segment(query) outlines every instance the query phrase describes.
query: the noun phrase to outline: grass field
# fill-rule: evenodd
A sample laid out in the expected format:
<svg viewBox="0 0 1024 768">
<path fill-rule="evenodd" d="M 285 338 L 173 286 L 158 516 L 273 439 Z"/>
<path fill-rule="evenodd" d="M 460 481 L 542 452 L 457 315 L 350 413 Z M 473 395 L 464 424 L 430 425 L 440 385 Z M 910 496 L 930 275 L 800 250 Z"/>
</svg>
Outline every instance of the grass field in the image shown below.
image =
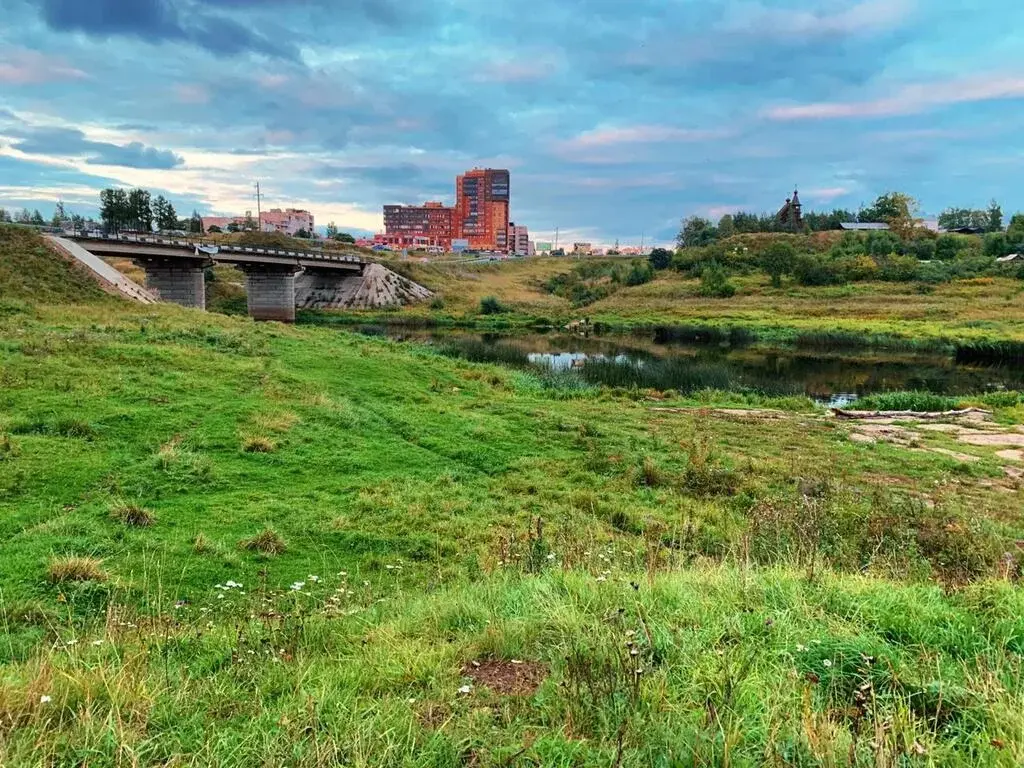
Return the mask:
<svg viewBox="0 0 1024 768">
<path fill-rule="evenodd" d="M 650 393 L 555 387 L 529 373 L 450 360 L 418 347 L 323 328 L 287 327 L 164 306 L 136 306 L 105 296 L 30 238 L 0 231 L 0 765 L 674 766 L 679 765 L 1019 765 L 1024 758 L 1024 606 L 1019 585 L 1020 485 L 996 447 L 960 445 L 945 431 L 924 431 L 908 444 L 853 442 L 850 430 L 802 398 L 770 399 L 704 391 L 686 400 Z M 995 416 L 1009 430 L 1024 420 L 1010 400 Z"/>
<path fill-rule="evenodd" d="M 560 324 L 583 318 L 616 326 L 699 324 L 749 328 L 767 338 L 784 338 L 806 331 L 893 336 L 923 340 L 977 341 L 984 340 L 1024 340 L 1024 282 L 1006 278 L 981 278 L 934 285 L 873 282 L 827 287 L 806 287 L 787 283 L 776 290 L 765 275 L 732 278 L 739 291 L 730 299 L 700 297 L 698 282 L 671 270 L 660 272 L 652 283 L 620 289 L 611 296 L 582 308 L 573 308 L 568 300 L 549 294 L 543 285 L 551 276 L 569 271 L 580 262 L 570 258 L 534 258 L 482 265 L 410 263 L 400 269 L 438 293 L 444 307 L 417 306 L 401 309 L 398 318 L 467 321 L 479 320 L 480 300 L 493 295 L 513 311 L 505 320 L 544 318 Z"/>
</svg>

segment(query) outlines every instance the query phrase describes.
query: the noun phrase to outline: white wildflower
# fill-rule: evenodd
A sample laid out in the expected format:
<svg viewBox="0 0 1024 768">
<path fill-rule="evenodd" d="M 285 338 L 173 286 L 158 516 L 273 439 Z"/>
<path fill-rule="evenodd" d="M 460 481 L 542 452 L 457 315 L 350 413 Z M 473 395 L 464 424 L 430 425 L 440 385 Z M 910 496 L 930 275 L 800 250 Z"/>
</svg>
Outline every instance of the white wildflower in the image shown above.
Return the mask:
<svg viewBox="0 0 1024 768">
<path fill-rule="evenodd" d="M 827 668 L 829 668 L 833 666 L 833 662 L 829 659 L 825 659 L 822 663 Z"/>
<path fill-rule="evenodd" d="M 312 582 L 315 583 L 319 581 L 319 576 L 310 574 L 312 575 L 308 575 L 307 579 Z"/>
<path fill-rule="evenodd" d="M 807 646 L 806 646 L 802 644 L 797 644 L 796 649 L 797 652 L 803 652 L 807 651 Z"/>
<path fill-rule="evenodd" d="M 472 690 L 472 685 L 467 685 L 462 686 L 458 689 L 458 693 L 464 695 L 470 694 Z"/>
<path fill-rule="evenodd" d="M 301 591 L 305 586 L 305 582 L 301 581 L 298 581 L 291 584 L 290 589 L 293 591 Z"/>
<path fill-rule="evenodd" d="M 40 698 L 40 703 L 42 704 L 46 704 L 51 702 L 52 701 L 52 697 L 48 695 L 41 695 Z"/>
<path fill-rule="evenodd" d="M 94 646 L 98 646 L 102 645 L 103 641 L 104 640 L 99 639 L 97 640 L 92 641 L 92 645 Z"/>
</svg>

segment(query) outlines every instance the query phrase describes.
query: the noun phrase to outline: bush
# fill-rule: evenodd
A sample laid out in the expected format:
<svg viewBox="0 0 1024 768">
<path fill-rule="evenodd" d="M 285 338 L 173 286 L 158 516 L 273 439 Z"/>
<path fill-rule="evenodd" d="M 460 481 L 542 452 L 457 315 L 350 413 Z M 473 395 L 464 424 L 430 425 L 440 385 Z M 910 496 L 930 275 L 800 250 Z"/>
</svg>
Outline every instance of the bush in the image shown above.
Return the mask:
<svg viewBox="0 0 1024 768">
<path fill-rule="evenodd" d="M 444 300 L 439 296 L 435 296 L 431 301 L 429 305 L 431 310 L 440 310 L 444 309 L 445 305 Z"/>
<path fill-rule="evenodd" d="M 803 286 L 824 286 L 845 283 L 845 277 L 837 268 L 839 262 L 814 254 L 801 254 L 795 261 L 793 269 L 794 278 Z"/>
<path fill-rule="evenodd" d="M 492 296 L 481 298 L 480 307 L 480 313 L 486 315 L 492 315 L 505 313 L 507 309 L 496 297 Z"/>
<path fill-rule="evenodd" d="M 661 248 L 654 248 L 647 259 L 652 269 L 657 270 L 664 270 L 671 266 L 673 258 L 673 253 L 667 249 Z"/>
<path fill-rule="evenodd" d="M 769 244 L 764 250 L 760 259 L 760 265 L 770 277 L 772 285 L 776 288 L 780 287 L 783 275 L 791 273 L 793 269 L 795 258 L 795 250 L 790 243 L 783 241 L 777 241 Z"/>
<path fill-rule="evenodd" d="M 635 262 L 625 279 L 626 286 L 638 286 L 650 282 L 653 278 L 653 270 L 650 266 Z"/>
<path fill-rule="evenodd" d="M 736 289 L 734 285 L 729 282 L 726 270 L 715 262 L 705 267 L 701 275 L 701 285 L 699 291 L 701 296 L 717 298 L 729 298 L 735 295 Z"/>
</svg>

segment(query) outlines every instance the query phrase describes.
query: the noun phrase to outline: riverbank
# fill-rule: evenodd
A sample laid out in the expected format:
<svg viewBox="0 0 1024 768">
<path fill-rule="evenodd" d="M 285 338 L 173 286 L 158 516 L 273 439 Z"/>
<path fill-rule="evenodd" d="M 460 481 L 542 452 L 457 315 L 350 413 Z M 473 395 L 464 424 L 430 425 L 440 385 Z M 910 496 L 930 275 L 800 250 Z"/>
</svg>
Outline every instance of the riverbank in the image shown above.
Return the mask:
<svg viewBox="0 0 1024 768">
<path fill-rule="evenodd" d="M 932 348 L 1024 344 L 1024 282 L 1007 278 L 982 278 L 937 284 L 867 282 L 841 286 L 807 287 L 789 284 L 774 289 L 765 275 L 732 277 L 738 292 L 731 298 L 710 298 L 699 295 L 699 283 L 671 270 L 658 272 L 649 284 L 622 287 L 608 297 L 575 309 L 568 300 L 547 292 L 545 285 L 552 277 L 569 272 L 581 262 L 570 258 L 538 258 L 474 265 L 398 262 L 396 268 L 434 291 L 438 300 L 381 313 L 340 315 L 337 319 L 353 322 L 399 322 L 499 329 L 549 325 L 560 327 L 586 319 L 617 331 L 676 326 L 714 329 L 723 333 L 740 332 L 770 343 L 796 343 L 817 337 L 825 343 L 888 345 L 897 344 Z M 506 311 L 495 315 L 481 314 L 481 300 L 493 295 Z"/>
<path fill-rule="evenodd" d="M 641 768 L 664 758 L 745 765 L 775 761 L 1016 765 L 1024 758 L 1024 688 L 1020 681 L 1022 511 L 1019 503 L 1024 457 L 1014 453 L 1024 416 L 1016 402 L 994 402 L 991 420 L 840 422 L 808 400 L 705 391 L 682 397 L 641 390 L 552 388 L 529 372 L 447 358 L 426 348 L 324 328 L 265 324 L 165 305 L 138 306 L 88 290 L 71 268 L 29 244 L 7 241 L 0 230 L 0 286 L 0 623 L 0 764 L 223 764 L 490 766 L 524 763 Z"/>
</svg>

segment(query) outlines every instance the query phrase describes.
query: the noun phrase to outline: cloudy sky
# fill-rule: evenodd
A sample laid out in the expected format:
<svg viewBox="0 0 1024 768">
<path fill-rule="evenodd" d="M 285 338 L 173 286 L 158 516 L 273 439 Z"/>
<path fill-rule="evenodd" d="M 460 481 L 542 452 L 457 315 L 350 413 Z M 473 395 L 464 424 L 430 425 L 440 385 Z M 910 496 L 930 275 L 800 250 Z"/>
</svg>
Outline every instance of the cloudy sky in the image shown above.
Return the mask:
<svg viewBox="0 0 1024 768">
<path fill-rule="evenodd" d="M 776 209 L 797 183 L 806 207 L 856 207 L 888 189 L 910 192 L 930 214 L 950 205 L 981 206 L 996 197 L 1008 212 L 1024 209 L 1024 9 L 1021 0 L 444 0 L 0 0 L 0 206 L 51 209 L 59 197 L 74 211 L 95 212 L 98 189 L 114 184 L 143 186 L 168 195 L 182 212 L 239 213 L 255 208 L 253 183 L 260 179 L 267 205 L 304 207 L 349 229 L 374 230 L 382 225 L 381 204 L 453 199 L 455 174 L 473 166 L 507 167 L 512 171 L 513 217 L 542 237 L 559 227 L 566 236 L 601 241 L 671 240 L 683 215 Z"/>
</svg>

